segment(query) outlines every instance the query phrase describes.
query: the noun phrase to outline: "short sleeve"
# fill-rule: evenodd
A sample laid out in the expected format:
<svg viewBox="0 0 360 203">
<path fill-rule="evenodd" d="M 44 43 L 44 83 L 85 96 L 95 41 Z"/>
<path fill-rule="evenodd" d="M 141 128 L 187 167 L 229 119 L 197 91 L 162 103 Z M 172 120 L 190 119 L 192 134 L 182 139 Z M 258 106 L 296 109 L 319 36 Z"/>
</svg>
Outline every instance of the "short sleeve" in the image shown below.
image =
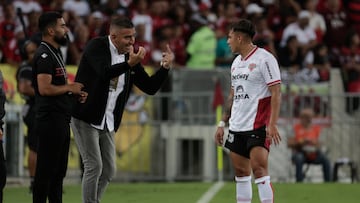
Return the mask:
<svg viewBox="0 0 360 203">
<path fill-rule="evenodd" d="M 45 53 L 40 54 L 40 55 L 36 61 L 37 73 L 38 74 L 53 74 L 53 66 L 54 66 L 50 55 L 49 54 L 44 52 Z"/>
<path fill-rule="evenodd" d="M 262 65 L 262 73 L 264 78 L 267 85 L 270 86 L 281 83 L 280 69 L 278 63 L 275 58 L 276 57 L 270 56 L 265 58 Z"/>
</svg>

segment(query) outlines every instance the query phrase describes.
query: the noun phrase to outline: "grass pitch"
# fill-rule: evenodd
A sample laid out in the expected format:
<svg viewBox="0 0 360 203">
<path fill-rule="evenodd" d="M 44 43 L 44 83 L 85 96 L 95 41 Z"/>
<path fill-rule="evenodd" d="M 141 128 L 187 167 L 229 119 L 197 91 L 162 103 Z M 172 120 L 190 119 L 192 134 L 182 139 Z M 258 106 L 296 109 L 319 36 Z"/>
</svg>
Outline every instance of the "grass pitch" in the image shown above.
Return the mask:
<svg viewBox="0 0 360 203">
<path fill-rule="evenodd" d="M 213 183 L 192 183 L 187 182 L 185 183 L 111 183 L 102 199 L 101 203 L 196 203 L 207 190 L 211 187 Z M 309 184 L 279 183 L 273 185 L 276 203 L 317 203 L 321 202 L 332 203 L 358 203 L 360 198 L 360 184 L 343 184 L 339 183 L 319 184 Z M 27 187 L 20 187 L 10 186 L 5 188 L 4 193 L 4 203 L 31 203 L 32 201 Z M 233 182 L 226 182 L 224 186 L 214 197 L 209 203 L 235 203 L 235 186 Z M 65 192 L 63 198 L 63 203 L 81 203 L 81 190 L 80 185 L 66 185 L 64 188 Z M 257 188 L 254 184 L 253 189 L 253 203 L 259 203 Z"/>
</svg>

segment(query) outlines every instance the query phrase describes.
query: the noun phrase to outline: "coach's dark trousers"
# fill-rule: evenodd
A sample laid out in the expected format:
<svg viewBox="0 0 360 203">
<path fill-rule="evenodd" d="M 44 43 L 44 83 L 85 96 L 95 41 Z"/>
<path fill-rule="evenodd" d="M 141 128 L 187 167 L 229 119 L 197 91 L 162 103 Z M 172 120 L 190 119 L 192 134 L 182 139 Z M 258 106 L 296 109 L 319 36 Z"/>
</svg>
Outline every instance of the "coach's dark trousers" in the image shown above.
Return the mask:
<svg viewBox="0 0 360 203">
<path fill-rule="evenodd" d="M 63 180 L 66 174 L 67 169 L 70 137 L 69 118 L 62 114 L 58 113 L 49 113 L 49 114 L 36 119 L 36 132 L 39 137 L 39 144 L 36 171 L 34 182 L 33 195 L 33 203 L 46 203 L 47 198 L 50 203 L 61 203 L 62 201 Z"/>
</svg>

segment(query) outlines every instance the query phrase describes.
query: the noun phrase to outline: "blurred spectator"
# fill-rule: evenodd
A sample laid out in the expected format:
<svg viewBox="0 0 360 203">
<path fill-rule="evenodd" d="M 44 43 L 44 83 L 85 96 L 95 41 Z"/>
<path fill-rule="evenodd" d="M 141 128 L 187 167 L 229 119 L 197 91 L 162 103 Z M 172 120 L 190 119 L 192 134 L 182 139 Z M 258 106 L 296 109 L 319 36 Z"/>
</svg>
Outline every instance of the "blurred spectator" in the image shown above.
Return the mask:
<svg viewBox="0 0 360 203">
<path fill-rule="evenodd" d="M 182 37 L 185 42 L 188 42 L 190 35 L 190 30 L 189 19 L 191 15 L 191 13 L 189 9 L 187 8 L 186 4 L 182 4 L 176 3 L 178 4 L 173 4 L 171 10 L 175 11 L 173 12 L 172 13 L 171 11 L 170 16 L 175 25 L 176 23 L 178 28 L 179 25 L 181 27 L 181 31 L 179 29 L 178 33 L 181 32 L 181 34 L 182 35 L 178 37 Z"/>
<path fill-rule="evenodd" d="M 174 66 L 175 68 L 180 67 L 180 68 L 185 66 L 186 64 L 186 59 L 187 55 L 186 50 L 186 42 L 184 38 L 183 31 L 184 33 L 183 25 L 179 24 L 174 24 L 176 25 L 172 26 L 174 30 L 173 35 L 173 36 L 170 40 L 170 46 L 173 51 L 175 57 L 174 62 Z"/>
<path fill-rule="evenodd" d="M 195 69 L 211 69 L 215 68 L 216 40 L 215 32 L 208 27 L 208 23 L 207 19 L 202 16 L 196 14 L 191 18 L 195 32 L 191 36 L 186 48 L 187 53 L 188 57 L 186 65 L 188 68 Z"/>
<path fill-rule="evenodd" d="M 143 65 L 150 65 L 151 63 L 152 46 L 150 42 L 145 39 L 146 33 L 146 25 L 141 23 L 142 24 L 138 24 L 135 26 L 136 34 L 136 39 L 134 45 L 134 49 L 137 53 L 139 47 L 141 46 L 145 48 L 146 52 L 146 54 L 143 59 L 142 62 Z M 161 62 L 161 59 L 160 60 Z"/>
<path fill-rule="evenodd" d="M 216 29 L 216 35 L 217 39 L 216 48 L 216 53 L 215 64 L 217 67 L 224 68 L 230 68 L 233 60 L 234 59 L 234 55 L 231 50 L 227 42 L 228 38 L 228 34 L 230 26 L 230 25 L 231 24 L 227 25 L 225 30 L 221 29 Z"/>
<path fill-rule="evenodd" d="M 340 56 L 340 63 L 343 74 L 343 79 L 346 92 L 355 92 L 360 93 L 360 40 L 359 33 L 356 32 L 356 30 L 351 30 L 346 33 L 345 43 L 341 49 Z M 352 112 L 359 108 L 359 97 L 355 97 L 348 100 L 348 104 L 347 108 L 348 112 Z"/>
<path fill-rule="evenodd" d="M 310 14 L 309 22 L 309 26 L 314 29 L 317 37 L 317 42 L 320 43 L 322 42 L 324 34 L 326 33 L 326 25 L 325 20 L 323 16 L 317 12 L 316 8 L 318 0 L 306 0 L 305 3 L 305 8 Z"/>
<path fill-rule="evenodd" d="M 31 0 L 16 0 L 13 2 L 15 9 L 16 10 L 21 9 L 21 11 L 26 17 L 29 13 L 34 12 L 42 12 L 42 8 L 38 1 Z"/>
<path fill-rule="evenodd" d="M 237 15 L 237 8 L 235 3 L 233 2 L 229 2 L 224 5 L 224 16 L 219 16 L 219 17 L 216 24 L 216 29 L 222 29 L 223 32 L 226 33 L 226 26 L 227 26 L 232 23 L 237 21 L 239 19 Z"/>
<path fill-rule="evenodd" d="M 330 61 L 333 66 L 340 66 L 338 59 L 339 51 L 345 39 L 345 32 L 348 28 L 348 21 L 346 12 L 342 6 L 341 0 L 325 0 L 323 9 L 321 12 L 325 19 L 326 25 L 327 30 L 324 36 L 324 43 L 329 47 Z"/>
<path fill-rule="evenodd" d="M 346 6 L 347 9 L 347 13 L 349 18 L 349 22 L 352 27 L 359 33 L 360 33 L 360 1 L 358 0 L 353 0 L 351 1 L 346 1 L 348 2 Z"/>
<path fill-rule="evenodd" d="M 16 13 L 14 5 L 10 2 L 4 4 L 4 20 L 0 24 L 0 46 L 3 57 L 1 62 L 9 64 L 17 68 L 21 62 L 21 57 L 20 50 L 18 47 L 18 40 L 23 39 L 24 35 L 23 29 L 19 22 L 17 19 Z"/>
<path fill-rule="evenodd" d="M 96 38 L 94 37 L 102 36 L 106 35 L 107 31 L 106 27 L 106 23 L 108 19 L 99 11 L 94 11 L 90 16 L 89 14 L 87 21 L 87 25 L 89 29 L 89 39 Z"/>
<path fill-rule="evenodd" d="M 90 38 L 89 39 L 90 34 L 88 26 L 87 26 L 83 23 L 79 23 L 77 27 L 75 27 L 74 32 L 74 44 L 76 48 L 78 53 L 79 53 L 79 58 L 81 57 L 82 53 L 84 50 L 87 43 Z M 74 63 L 77 64 L 77 62 Z"/>
<path fill-rule="evenodd" d="M 310 49 L 312 49 L 316 44 L 316 35 L 314 29 L 309 26 L 310 11 L 302 10 L 298 15 L 298 19 L 297 21 L 290 24 L 284 29 L 282 37 L 281 46 L 285 46 L 288 37 L 292 35 L 295 35 L 299 43 L 299 47 L 300 45 L 303 56 Z"/>
<path fill-rule="evenodd" d="M 278 0 L 279 7 L 278 5 L 278 7 L 280 15 L 283 21 L 283 25 L 286 26 L 296 21 L 297 21 L 298 17 L 299 12 L 300 14 L 301 8 L 301 7 L 299 3 L 295 0 Z"/>
<path fill-rule="evenodd" d="M 302 64 L 304 58 L 301 52 L 301 48 L 299 47 L 297 39 L 295 35 L 290 35 L 292 36 L 289 36 L 286 42 L 286 45 L 280 49 L 279 56 L 279 61 L 280 65 L 283 69 L 287 70 L 290 75 L 294 74 L 302 68 Z"/>
<path fill-rule="evenodd" d="M 200 15 L 205 17 L 209 23 L 208 26 L 210 26 L 213 30 L 216 26 L 217 16 L 212 12 L 209 5 L 203 2 L 201 2 L 198 7 L 198 12 Z"/>
<path fill-rule="evenodd" d="M 134 25 L 135 26 L 141 24 L 146 27 L 143 34 L 142 32 L 144 39 L 142 39 L 148 42 L 151 43 L 152 41 L 153 28 L 152 19 L 149 13 L 148 12 L 149 10 L 148 5 L 148 1 L 146 0 L 136 0 L 134 1 L 135 7 L 135 9 L 133 9 L 132 18 L 131 18 Z"/>
<path fill-rule="evenodd" d="M 314 59 L 313 55 L 309 54 L 307 54 L 304 61 L 303 60 L 303 65 L 302 69 L 298 71 L 295 75 L 295 83 L 300 84 L 313 84 L 317 82 L 320 78 L 318 71 L 314 65 Z"/>
<path fill-rule="evenodd" d="M 314 114 L 311 108 L 306 108 L 301 111 L 300 116 L 300 122 L 294 125 L 293 129 L 294 131 L 294 136 L 288 139 L 288 147 L 292 149 L 293 153 L 292 156 L 292 160 L 295 165 L 296 169 L 296 182 L 302 182 L 304 178 L 303 170 L 303 166 L 305 163 L 312 164 L 320 164 L 322 165 L 324 181 L 329 183 L 331 175 L 331 165 L 329 160 L 321 149 L 322 145 L 320 142 L 321 126 L 314 124 L 312 120 Z"/>
<path fill-rule="evenodd" d="M 171 24 L 172 22 L 171 18 L 168 17 L 169 9 L 169 2 L 165 0 L 159 0 L 155 1 L 152 1 L 150 8 L 150 11 L 153 22 L 153 32 L 155 32 L 155 30 L 159 29 L 164 26 L 167 25 Z"/>
<path fill-rule="evenodd" d="M 247 5 L 246 9 L 247 19 L 252 20 L 250 21 L 254 22 L 254 19 L 259 18 L 263 16 L 264 8 L 261 7 L 257 4 L 255 3 L 251 3 Z"/>
<path fill-rule="evenodd" d="M 91 12 L 90 7 L 88 2 L 83 0 L 65 0 L 64 4 L 63 5 L 63 10 L 71 13 L 76 16 L 81 18 L 81 19 L 85 20 L 88 15 L 90 15 Z"/>
<path fill-rule="evenodd" d="M 274 38 L 274 33 L 269 28 L 267 24 L 267 20 L 265 16 L 261 16 L 254 19 L 254 24 L 256 28 L 256 33 L 253 39 L 253 43 L 259 47 L 263 48 L 270 52 L 271 53 L 276 57 L 277 56 L 277 52 L 275 47 Z"/>
<path fill-rule="evenodd" d="M 312 57 L 313 63 L 313 64 L 317 70 L 319 75 L 319 82 L 328 81 L 330 80 L 330 73 L 331 65 L 329 59 L 328 49 L 326 45 L 323 43 L 319 43 L 321 44 L 316 45 L 314 49 L 310 52 L 309 52 L 307 57 Z"/>
<path fill-rule="evenodd" d="M 125 16 L 129 16 L 129 12 L 127 8 L 122 7 L 119 1 L 120 0 L 106 0 L 105 2 L 101 1 L 102 3 L 100 6 L 99 10 L 105 15 L 110 18 L 110 17 L 114 15 Z"/>
</svg>

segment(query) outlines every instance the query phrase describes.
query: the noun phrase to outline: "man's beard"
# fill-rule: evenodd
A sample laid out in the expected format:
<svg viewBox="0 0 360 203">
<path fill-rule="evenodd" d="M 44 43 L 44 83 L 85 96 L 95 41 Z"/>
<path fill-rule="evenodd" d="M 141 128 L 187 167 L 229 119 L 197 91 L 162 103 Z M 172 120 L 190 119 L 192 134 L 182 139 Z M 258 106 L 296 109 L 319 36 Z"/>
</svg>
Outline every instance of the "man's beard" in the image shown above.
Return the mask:
<svg viewBox="0 0 360 203">
<path fill-rule="evenodd" d="M 67 35 L 66 35 L 62 37 L 58 37 L 56 36 L 54 37 L 54 41 L 60 45 L 63 46 L 67 45 L 68 41 Z"/>
</svg>

